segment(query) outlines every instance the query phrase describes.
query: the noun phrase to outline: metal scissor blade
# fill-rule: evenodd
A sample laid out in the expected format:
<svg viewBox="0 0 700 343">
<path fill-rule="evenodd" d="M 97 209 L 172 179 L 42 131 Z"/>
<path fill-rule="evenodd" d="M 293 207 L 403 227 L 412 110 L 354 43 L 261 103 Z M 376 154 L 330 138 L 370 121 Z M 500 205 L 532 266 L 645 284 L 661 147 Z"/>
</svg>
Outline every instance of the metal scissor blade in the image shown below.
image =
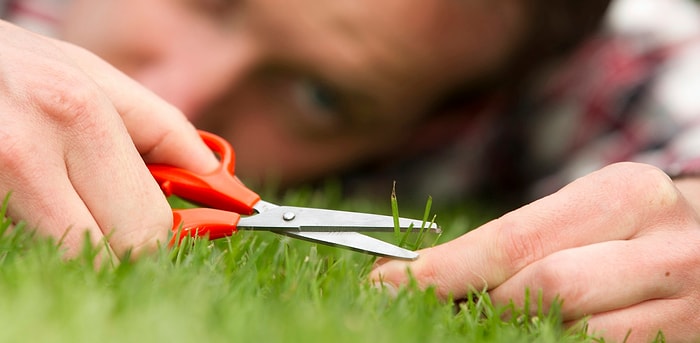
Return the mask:
<svg viewBox="0 0 700 343">
<path fill-rule="evenodd" d="M 287 206 L 277 206 L 269 205 L 262 208 L 261 213 L 248 217 L 241 218 L 238 224 L 238 229 L 268 230 L 273 231 L 284 230 L 335 232 L 340 231 L 386 231 L 390 232 L 394 230 L 394 220 L 392 216 L 334 210 Z M 411 226 L 416 230 L 421 229 L 422 221 L 404 218 L 398 218 L 399 226 L 404 231 Z M 428 229 L 439 232 L 439 227 L 434 223 L 425 223 Z"/>
<path fill-rule="evenodd" d="M 418 253 L 411 251 L 365 235 L 355 232 L 325 232 L 315 231 L 311 232 L 307 231 L 276 231 L 276 233 L 287 235 L 297 238 L 334 246 L 339 246 L 375 255 L 404 259 L 413 260 L 417 259 L 419 255 Z"/>
</svg>

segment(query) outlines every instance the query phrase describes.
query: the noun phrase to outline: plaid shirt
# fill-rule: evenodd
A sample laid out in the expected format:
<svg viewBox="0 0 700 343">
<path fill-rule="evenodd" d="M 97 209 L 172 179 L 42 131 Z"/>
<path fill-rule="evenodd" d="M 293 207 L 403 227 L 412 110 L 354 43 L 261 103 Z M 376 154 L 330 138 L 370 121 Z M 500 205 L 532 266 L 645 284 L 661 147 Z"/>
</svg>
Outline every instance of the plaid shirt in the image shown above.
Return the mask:
<svg viewBox="0 0 700 343">
<path fill-rule="evenodd" d="M 54 36 L 57 28 L 60 24 L 61 14 L 67 0 L 0 0 L 0 17 L 32 31 L 49 36 Z"/>
<path fill-rule="evenodd" d="M 577 178 L 614 162 L 629 161 L 643 162 L 660 167 L 672 176 L 700 173 L 700 48 L 700 13 L 695 2 L 682 0 L 617 0 L 612 3 L 603 29 L 578 49 L 507 112 L 469 122 L 452 143 L 413 159 L 404 161 L 396 168 L 385 168 L 377 178 L 359 176 L 348 183 L 362 193 L 379 188 L 387 195 L 391 179 L 396 180 L 401 194 L 407 194 L 420 205 L 428 194 L 445 202 L 471 195 L 519 203 L 532 200 L 552 192 Z"/>
<path fill-rule="evenodd" d="M 612 4 L 604 30 L 585 44 L 549 78 L 522 100 L 514 110 L 504 115 L 469 121 L 455 140 L 429 153 L 411 159 L 378 173 L 355 175 L 348 178 L 349 187 L 362 192 L 379 189 L 388 194 L 391 179 L 398 181 L 402 196 L 417 195 L 416 199 L 422 202 L 428 193 L 439 199 L 461 198 L 466 194 L 490 194 L 537 197 L 551 192 L 576 178 L 614 162 L 635 161 L 656 165 L 672 175 L 700 173 L 700 62 L 700 12 L 694 2 L 683 0 L 617 0 Z M 60 21 L 60 9 L 66 0 L 0 0 L 0 6 L 7 5 L 5 17 L 21 25 L 50 35 Z"/>
<path fill-rule="evenodd" d="M 534 178 L 531 194 L 538 196 L 551 192 L 576 178 L 614 162 L 627 161 L 643 162 L 660 167 L 673 176 L 700 172 L 700 62 L 700 12 L 693 2 L 670 0 L 630 0 L 614 2 L 609 13 L 606 30 L 579 49 L 553 78 L 549 79 L 530 99 L 528 115 L 531 120 L 524 128 L 522 140 L 528 165 L 518 168 Z"/>
</svg>

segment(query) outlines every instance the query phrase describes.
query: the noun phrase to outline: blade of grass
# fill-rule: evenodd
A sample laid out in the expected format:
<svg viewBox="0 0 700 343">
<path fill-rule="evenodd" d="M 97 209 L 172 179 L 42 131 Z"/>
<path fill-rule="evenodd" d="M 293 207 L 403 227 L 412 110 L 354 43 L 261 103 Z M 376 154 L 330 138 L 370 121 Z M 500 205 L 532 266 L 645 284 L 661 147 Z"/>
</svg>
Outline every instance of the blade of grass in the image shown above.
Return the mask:
<svg viewBox="0 0 700 343">
<path fill-rule="evenodd" d="M 391 202 L 391 206 L 393 218 L 394 230 L 395 241 L 400 243 L 401 239 L 401 234 L 399 222 L 399 216 L 398 203 L 396 193 L 396 181 L 394 181 L 392 186 L 391 197 L 390 195 Z"/>
<path fill-rule="evenodd" d="M 178 246 L 169 249 L 165 243 L 155 255 L 117 264 L 115 268 L 96 268 L 82 260 L 65 262 L 55 244 L 13 227 L 0 236 L 0 256 L 0 308 L 0 320 L 4 325 L 0 333 L 0 341 L 101 342 L 106 343 L 130 341 L 171 342 L 291 341 L 348 343 L 369 341 L 410 343 L 427 342 L 475 342 L 498 343 L 514 342 L 575 343 L 592 342 L 584 331 L 562 330 L 560 313 L 555 311 L 532 313 L 540 320 L 519 322 L 504 321 L 503 310 L 490 302 L 486 290 L 467 298 L 456 313 L 453 302 L 440 300 L 433 289 L 424 290 L 414 282 L 392 295 L 372 287 L 366 278 L 375 261 L 365 255 L 321 246 L 268 233 L 243 232 L 228 238 L 212 242 L 202 238 L 185 237 Z M 457 222 L 441 215 L 444 226 L 456 227 Z M 9 225 L 9 220 L 0 217 L 0 226 Z"/>
<path fill-rule="evenodd" d="M 415 249 L 417 250 L 421 246 L 423 241 L 425 237 L 426 229 L 428 227 L 432 227 L 435 220 L 435 215 L 429 225 L 427 226 L 428 220 L 432 206 L 432 200 L 433 202 L 432 196 L 428 196 L 428 199 L 427 199 L 423 217 L 421 227 L 418 233 L 418 236 L 415 243 Z"/>
<path fill-rule="evenodd" d="M 6 217 L 7 209 L 8 209 L 9 199 L 11 195 L 11 192 L 8 192 L 5 196 L 1 207 L 0 208 L 0 237 L 3 237 L 8 229 L 9 229 L 11 223 L 10 219 Z"/>
</svg>

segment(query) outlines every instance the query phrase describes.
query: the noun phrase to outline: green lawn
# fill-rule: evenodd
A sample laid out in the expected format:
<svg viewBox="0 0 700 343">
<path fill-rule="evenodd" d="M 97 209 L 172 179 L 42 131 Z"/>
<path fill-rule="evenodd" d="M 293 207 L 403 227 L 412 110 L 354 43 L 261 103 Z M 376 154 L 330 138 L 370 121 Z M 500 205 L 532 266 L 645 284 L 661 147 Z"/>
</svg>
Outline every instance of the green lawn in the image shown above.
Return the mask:
<svg viewBox="0 0 700 343">
<path fill-rule="evenodd" d="M 0 240 L 0 342 L 363 342 L 580 342 L 593 341 L 579 332 L 562 329 L 557 313 L 535 317 L 519 315 L 508 321 L 500 320 L 499 310 L 489 304 L 487 296 L 475 297 L 473 301 L 458 306 L 437 300 L 430 290 L 404 289 L 395 297 L 372 287 L 365 279 L 374 261 L 372 256 L 336 248 L 321 246 L 269 233 L 242 232 L 230 238 L 216 241 L 197 240 L 178 249 L 162 248 L 157 255 L 112 267 L 94 268 L 89 249 L 82 258 L 63 262 L 56 247 L 51 242 L 35 239 L 22 232 L 5 233 L 3 228 Z M 390 204 L 350 203 L 309 192 L 297 192 L 285 198 L 288 204 L 374 211 L 391 214 Z M 457 236 L 467 227 L 473 227 L 476 219 L 464 213 L 442 215 L 437 213 L 440 224 L 448 231 L 440 240 Z M 383 237 L 392 242 L 393 233 Z M 8 227 L 5 219 L 0 228 Z"/>
</svg>

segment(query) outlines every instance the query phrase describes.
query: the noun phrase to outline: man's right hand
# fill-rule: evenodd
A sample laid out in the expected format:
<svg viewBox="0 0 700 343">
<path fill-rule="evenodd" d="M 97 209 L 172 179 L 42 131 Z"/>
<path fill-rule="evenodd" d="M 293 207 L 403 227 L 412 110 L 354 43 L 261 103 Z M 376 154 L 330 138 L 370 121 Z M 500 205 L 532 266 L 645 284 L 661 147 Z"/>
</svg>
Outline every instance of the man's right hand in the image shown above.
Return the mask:
<svg viewBox="0 0 700 343">
<path fill-rule="evenodd" d="M 26 222 L 28 228 L 36 228 L 39 233 L 61 239 L 68 256 L 75 256 L 83 244 L 85 231 L 89 232 L 93 244 L 100 244 L 104 238 L 117 256 L 122 256 L 131 248 L 135 254 L 155 248 L 158 242 L 165 242 L 172 225 L 172 214 L 165 198 L 143 162 L 164 163 L 200 172 L 212 171 L 217 163 L 216 158 L 202 142 L 193 126 L 182 113 L 102 60 L 85 50 L 67 43 L 47 38 L 0 21 L 0 196 L 11 192 L 8 213 L 13 220 Z"/>
</svg>

